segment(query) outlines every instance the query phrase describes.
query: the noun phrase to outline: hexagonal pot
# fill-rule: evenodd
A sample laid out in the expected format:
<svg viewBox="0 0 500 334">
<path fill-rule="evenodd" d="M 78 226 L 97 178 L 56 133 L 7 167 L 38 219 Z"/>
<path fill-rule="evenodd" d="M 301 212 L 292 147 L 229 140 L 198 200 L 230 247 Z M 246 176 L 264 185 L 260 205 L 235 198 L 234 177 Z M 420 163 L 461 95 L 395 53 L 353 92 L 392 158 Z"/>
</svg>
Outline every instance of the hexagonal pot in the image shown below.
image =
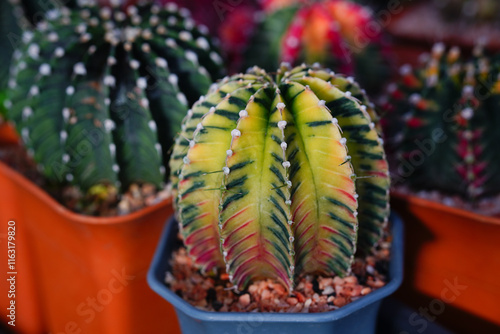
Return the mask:
<svg viewBox="0 0 500 334">
<path fill-rule="evenodd" d="M 394 292 L 401 284 L 403 272 L 403 230 L 402 221 L 396 216 L 392 216 L 392 228 L 393 238 L 392 255 L 390 263 L 390 280 L 387 285 L 337 310 L 324 313 L 302 313 L 288 314 L 266 313 L 210 312 L 199 310 L 188 303 L 168 288 L 164 282 L 166 272 L 170 270 L 169 262 L 175 249 L 178 227 L 173 218 L 167 224 L 148 273 L 148 283 L 153 290 L 174 306 L 181 326 L 182 332 L 186 334 L 255 333 L 263 334 L 268 333 L 276 334 L 281 333 L 299 333 L 330 334 L 334 333 L 351 334 L 374 334 L 378 311 L 382 299 Z"/>
<path fill-rule="evenodd" d="M 438 320 L 451 329 L 466 332 L 488 332 L 490 326 L 467 316 L 472 315 L 500 327 L 500 254 L 500 218 L 481 215 L 414 196 L 392 192 L 392 206 L 402 217 L 406 223 L 406 243 L 405 262 L 411 265 L 405 267 L 405 281 L 398 294 L 409 304 L 417 308 L 427 306 L 429 300 L 435 299 L 443 302 L 447 309 L 455 308 L 464 313 L 454 313 L 445 310 Z M 487 326 L 481 331 L 483 325 Z"/>
<path fill-rule="evenodd" d="M 125 216 L 105 218 L 96 218 L 73 213 L 54 200 L 44 191 L 0 161 L 0 218 L 4 227 L 8 220 L 16 221 L 17 287 L 16 305 L 17 309 L 16 329 L 23 333 L 105 333 L 109 334 L 156 333 L 164 331 L 164 323 L 158 319 L 168 322 L 170 333 L 179 332 L 174 309 L 148 288 L 146 277 L 148 266 L 165 221 L 172 213 L 171 201 L 167 200 L 155 205 Z M 2 321 L 6 322 L 4 301 L 2 297 Z M 2 279 L 0 285 L 1 291 L 7 291 L 6 281 Z"/>
</svg>

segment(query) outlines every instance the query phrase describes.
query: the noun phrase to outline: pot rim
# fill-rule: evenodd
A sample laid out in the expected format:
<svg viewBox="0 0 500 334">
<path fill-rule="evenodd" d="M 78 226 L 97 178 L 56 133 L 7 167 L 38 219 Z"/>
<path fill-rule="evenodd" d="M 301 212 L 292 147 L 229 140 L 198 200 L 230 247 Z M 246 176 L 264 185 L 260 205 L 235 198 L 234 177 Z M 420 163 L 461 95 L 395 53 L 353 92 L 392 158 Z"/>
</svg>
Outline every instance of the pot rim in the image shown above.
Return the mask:
<svg viewBox="0 0 500 334">
<path fill-rule="evenodd" d="M 475 222 L 490 224 L 500 226 L 500 217 L 496 217 L 483 215 L 466 210 L 458 208 L 445 205 L 439 202 L 434 201 L 422 198 L 412 194 L 407 194 L 396 191 L 391 191 L 391 196 L 399 200 L 407 201 L 408 203 L 425 208 L 447 212 L 452 215 L 459 216 L 465 219 L 472 220 Z"/>
<path fill-rule="evenodd" d="M 0 161 L 0 174 L 4 174 L 18 186 L 26 189 L 46 205 L 51 207 L 67 220 L 83 224 L 96 225 L 111 225 L 120 224 L 132 221 L 156 211 L 157 211 L 164 207 L 172 204 L 172 196 L 160 202 L 123 216 L 105 217 L 98 217 L 83 215 L 70 210 L 58 202 L 45 191 L 29 180 L 23 175 L 5 164 L 4 162 Z"/>
<path fill-rule="evenodd" d="M 385 286 L 366 295 L 336 310 L 322 313 L 291 313 L 233 312 L 214 312 L 197 309 L 173 292 L 163 283 L 171 250 L 168 245 L 171 234 L 175 232 L 177 224 L 174 216 L 170 218 L 166 225 L 149 269 L 147 279 L 151 288 L 175 307 L 177 312 L 181 311 L 187 315 L 199 321 L 221 321 L 246 322 L 253 321 L 302 323 L 311 322 L 329 322 L 344 318 L 388 296 L 397 290 L 401 284 L 403 279 L 403 223 L 397 214 L 391 213 L 393 239 L 389 272 L 390 280 Z"/>
</svg>

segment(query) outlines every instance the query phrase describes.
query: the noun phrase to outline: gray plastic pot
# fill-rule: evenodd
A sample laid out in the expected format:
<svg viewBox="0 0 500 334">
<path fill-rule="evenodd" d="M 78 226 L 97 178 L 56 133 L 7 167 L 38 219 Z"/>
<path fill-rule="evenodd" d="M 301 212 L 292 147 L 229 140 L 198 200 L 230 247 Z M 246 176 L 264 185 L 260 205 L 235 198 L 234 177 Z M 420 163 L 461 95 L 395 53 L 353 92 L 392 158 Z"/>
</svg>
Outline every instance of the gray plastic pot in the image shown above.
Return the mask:
<svg viewBox="0 0 500 334">
<path fill-rule="evenodd" d="M 377 316 L 382 299 L 390 295 L 400 286 L 403 276 L 403 225 L 399 217 L 393 213 L 391 218 L 393 238 L 392 251 L 389 273 L 390 277 L 387 285 L 337 310 L 324 313 L 267 313 L 209 312 L 200 310 L 192 306 L 168 288 L 164 282 L 166 274 L 170 269 L 169 263 L 172 253 L 180 245 L 177 237 L 178 225 L 173 217 L 167 224 L 148 273 L 148 283 L 152 289 L 175 307 L 181 328 L 184 334 L 261 334 L 270 333 L 275 334 L 282 333 L 291 334 L 295 333 L 328 334 L 369 334 L 375 332 Z"/>
</svg>

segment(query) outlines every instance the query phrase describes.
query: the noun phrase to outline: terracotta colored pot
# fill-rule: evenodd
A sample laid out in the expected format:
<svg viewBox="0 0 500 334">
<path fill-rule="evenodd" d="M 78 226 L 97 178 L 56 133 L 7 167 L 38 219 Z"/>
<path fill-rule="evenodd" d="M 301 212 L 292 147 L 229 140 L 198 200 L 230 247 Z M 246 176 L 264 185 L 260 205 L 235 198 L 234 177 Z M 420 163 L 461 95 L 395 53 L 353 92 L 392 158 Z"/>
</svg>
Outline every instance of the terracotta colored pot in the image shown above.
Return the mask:
<svg viewBox="0 0 500 334">
<path fill-rule="evenodd" d="M 393 240 L 391 251 L 391 258 L 388 270 L 388 281 L 385 286 L 362 297 L 336 310 L 322 313 L 290 313 L 230 312 L 210 312 L 198 309 L 187 302 L 179 296 L 165 284 L 165 274 L 171 270 L 170 260 L 178 244 L 178 225 L 172 216 L 170 224 L 166 226 L 149 271 L 148 281 L 152 289 L 175 307 L 184 334 L 219 334 L 223 333 L 288 334 L 303 333 L 326 334 L 374 334 L 379 310 L 382 300 L 394 292 L 400 286 L 403 279 L 403 223 L 397 215 L 392 215 L 390 220 Z"/>
<path fill-rule="evenodd" d="M 450 207 L 417 197 L 398 194 L 392 194 L 394 208 L 402 217 L 406 224 L 406 256 L 405 281 L 399 295 L 416 309 L 426 308 L 430 319 L 440 322 L 459 333 L 491 333 L 494 328 L 499 329 L 500 323 L 500 218 L 489 217 Z"/>
<path fill-rule="evenodd" d="M 1 124 L 0 125 L 0 143 L 3 144 L 14 144 L 18 143 L 19 139 L 19 137 L 15 129 L 12 124 L 8 123 L 3 123 Z"/>
<path fill-rule="evenodd" d="M 39 333 L 48 331 L 53 334 L 68 333 L 160 333 L 166 330 L 165 323 L 169 324 L 168 333 L 178 333 L 179 329 L 174 310 L 149 288 L 146 279 L 147 270 L 166 219 L 172 214 L 171 201 L 166 201 L 123 217 L 97 218 L 79 215 L 69 211 L 32 183 L 0 162 L 0 214 L 2 233 L 6 231 L 7 221 L 12 220 L 16 222 L 17 280 L 17 311 L 16 328 L 23 333 Z M 7 291 L 6 280 L 2 279 L 0 283 L 0 291 Z M 2 314 L 6 311 L 5 303 L 2 297 Z"/>
</svg>

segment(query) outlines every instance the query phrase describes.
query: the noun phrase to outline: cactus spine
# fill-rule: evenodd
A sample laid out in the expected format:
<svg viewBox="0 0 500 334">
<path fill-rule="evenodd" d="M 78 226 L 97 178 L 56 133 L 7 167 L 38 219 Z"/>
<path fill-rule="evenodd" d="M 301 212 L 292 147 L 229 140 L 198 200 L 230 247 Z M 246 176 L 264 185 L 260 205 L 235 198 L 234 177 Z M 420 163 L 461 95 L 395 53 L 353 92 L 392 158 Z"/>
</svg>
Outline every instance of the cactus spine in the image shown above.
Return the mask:
<svg viewBox="0 0 500 334">
<path fill-rule="evenodd" d="M 226 269 L 232 283 L 240 289 L 256 279 L 274 278 L 291 290 L 295 276 L 306 274 L 344 275 L 349 270 L 357 246 L 367 252 L 379 240 L 388 215 L 388 195 L 389 179 L 383 147 L 368 111 L 372 105 L 361 105 L 349 89 L 353 89 L 360 98 L 364 98 L 357 84 L 352 81 L 316 67 L 301 66 L 291 69 L 284 63 L 275 78 L 256 66 L 247 73 L 226 78 L 212 88 L 207 96 L 200 99 L 187 114 L 176 142 L 170 164 L 173 187 L 177 197 L 176 202 L 177 216 L 188 252 L 202 270 Z"/>
</svg>

